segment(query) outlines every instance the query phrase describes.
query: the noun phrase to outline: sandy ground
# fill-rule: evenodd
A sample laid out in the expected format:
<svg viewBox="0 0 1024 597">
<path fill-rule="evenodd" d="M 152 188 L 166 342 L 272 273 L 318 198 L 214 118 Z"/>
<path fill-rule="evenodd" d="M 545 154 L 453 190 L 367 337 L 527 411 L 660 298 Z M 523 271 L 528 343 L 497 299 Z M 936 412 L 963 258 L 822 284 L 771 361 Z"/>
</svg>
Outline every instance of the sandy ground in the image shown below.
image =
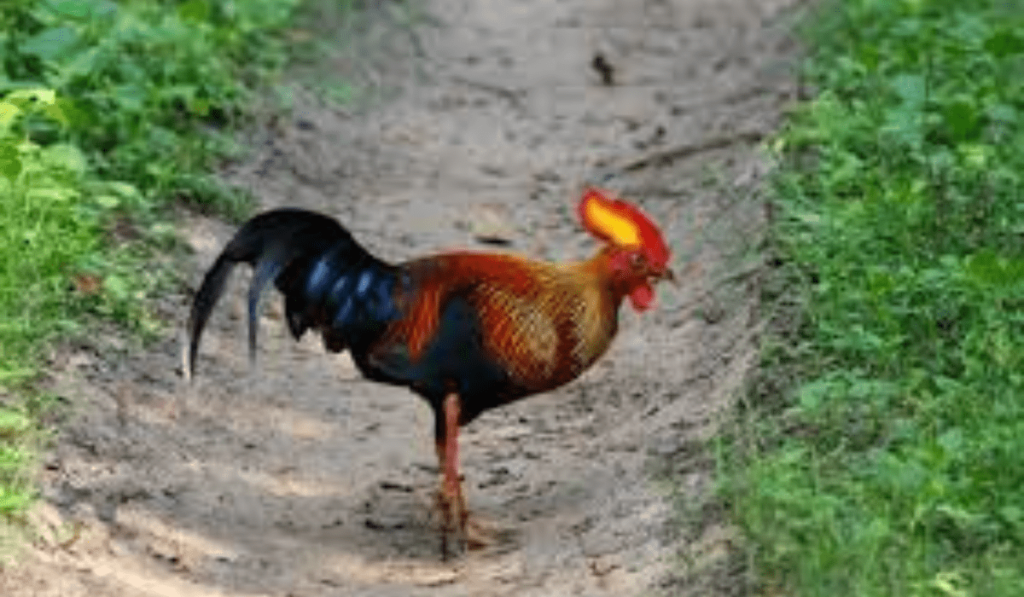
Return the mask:
<svg viewBox="0 0 1024 597">
<path fill-rule="evenodd" d="M 662 224 L 675 250 L 684 286 L 660 291 L 658 309 L 641 317 L 626 309 L 612 351 L 580 380 L 560 390 L 487 413 L 465 429 L 462 453 L 469 502 L 474 512 L 500 531 L 496 545 L 444 562 L 432 509 L 436 478 L 430 410 L 407 391 L 361 381 L 347 357 L 324 354 L 313 338 L 296 345 L 286 335 L 276 300 L 268 301 L 257 370 L 245 361 L 241 280 L 216 313 L 204 342 L 195 385 L 187 388 L 180 375 L 180 338 L 174 335 L 142 352 L 102 337 L 91 348 L 66 351 L 54 364 L 55 385 L 76 405 L 44 467 L 44 502 L 35 514 L 39 536 L 20 560 L 0 572 L 0 593 L 13 597 L 433 595 L 720 595 L 741 593 L 743 581 L 729 557 L 729 536 L 708 504 L 709 456 L 702 447 L 753 363 L 757 330 L 753 283 L 763 210 L 759 192 L 766 168 L 755 147 L 794 96 L 793 45 L 787 36 L 795 0 L 534 0 L 474 2 L 437 0 L 407 8 L 379 6 L 359 29 L 364 37 L 333 56 L 326 67 L 376 87 L 369 100 L 341 110 L 299 92 L 293 116 L 251 133 L 252 158 L 225 171 L 227 179 L 254 190 L 263 207 L 297 205 L 333 213 L 382 258 L 399 259 L 497 237 L 533 257 L 558 260 L 586 256 L 595 246 L 574 221 L 572 209 L 582 183 L 599 182 L 638 202 Z M 194 287 L 233 228 L 215 220 L 186 215 L 182 231 L 195 250 L 194 265 L 184 278 Z M 169 315 L 179 327 L 187 315 L 184 289 Z"/>
</svg>

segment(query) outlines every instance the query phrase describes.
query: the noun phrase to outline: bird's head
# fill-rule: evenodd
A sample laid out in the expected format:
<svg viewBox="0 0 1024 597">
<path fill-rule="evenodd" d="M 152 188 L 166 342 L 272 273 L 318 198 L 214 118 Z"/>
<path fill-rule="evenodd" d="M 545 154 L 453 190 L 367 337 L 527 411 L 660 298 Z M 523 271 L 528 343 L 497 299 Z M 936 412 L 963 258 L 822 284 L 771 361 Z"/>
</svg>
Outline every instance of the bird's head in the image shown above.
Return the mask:
<svg viewBox="0 0 1024 597">
<path fill-rule="evenodd" d="M 664 279 L 675 283 L 675 277 L 668 265 L 671 258 L 671 252 L 661 232 L 651 219 L 637 207 L 602 190 L 587 187 L 577 209 L 584 229 L 607 245 L 606 251 L 614 282 L 622 289 L 637 311 L 644 311 L 651 307 L 654 301 L 653 284 Z"/>
</svg>

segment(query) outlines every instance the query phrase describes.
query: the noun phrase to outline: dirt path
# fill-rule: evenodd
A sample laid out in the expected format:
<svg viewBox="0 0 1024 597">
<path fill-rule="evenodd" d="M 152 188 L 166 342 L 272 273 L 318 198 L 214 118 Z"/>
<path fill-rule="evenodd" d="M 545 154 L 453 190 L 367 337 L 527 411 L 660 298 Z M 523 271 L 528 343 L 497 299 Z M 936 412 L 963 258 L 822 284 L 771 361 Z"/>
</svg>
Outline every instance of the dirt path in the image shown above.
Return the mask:
<svg viewBox="0 0 1024 597">
<path fill-rule="evenodd" d="M 186 389 L 180 378 L 178 337 L 145 351 L 128 351 L 102 338 L 94 349 L 67 353 L 56 365 L 61 388 L 79 404 L 45 468 L 45 502 L 37 514 L 43 533 L 22 563 L 0 574 L 0 593 L 11 596 L 400 595 L 570 595 L 731 594 L 739 587 L 728 569 L 726 536 L 700 507 L 708 486 L 707 457 L 698 449 L 752 362 L 753 294 L 741 272 L 758 262 L 754 250 L 762 215 L 756 192 L 764 171 L 752 142 L 772 129 L 793 93 L 786 17 L 795 0 L 531 0 L 496 2 L 436 1 L 420 3 L 418 25 L 389 37 L 388 69 L 378 73 L 381 85 L 396 92 L 366 110 L 339 110 L 299 97 L 294 118 L 254 135 L 254 158 L 227 175 L 256 191 L 263 206 L 302 205 L 335 214 L 382 257 L 397 259 L 471 243 L 478 233 L 507 237 L 512 249 L 555 260 L 583 256 L 594 246 L 573 221 L 571 207 L 583 182 L 597 180 L 642 204 L 664 227 L 687 274 L 681 291 L 662 291 L 658 311 L 640 318 L 624 309 L 622 330 L 610 354 L 576 384 L 483 416 L 464 433 L 463 463 L 471 507 L 502 532 L 497 546 L 443 563 L 431 508 L 436 479 L 429 409 L 408 392 L 359 380 L 348 359 L 324 355 L 314 339 L 296 346 L 286 337 L 277 305 L 267 306 L 258 370 L 250 372 L 245 359 L 240 285 L 216 314 L 204 343 L 196 386 Z M 196 283 L 232 228 L 194 216 L 184 230 L 198 253 L 189 279 Z M 611 87 L 591 65 L 598 53 L 611 67 Z M 182 322 L 186 313 L 183 295 L 171 316 Z"/>
</svg>

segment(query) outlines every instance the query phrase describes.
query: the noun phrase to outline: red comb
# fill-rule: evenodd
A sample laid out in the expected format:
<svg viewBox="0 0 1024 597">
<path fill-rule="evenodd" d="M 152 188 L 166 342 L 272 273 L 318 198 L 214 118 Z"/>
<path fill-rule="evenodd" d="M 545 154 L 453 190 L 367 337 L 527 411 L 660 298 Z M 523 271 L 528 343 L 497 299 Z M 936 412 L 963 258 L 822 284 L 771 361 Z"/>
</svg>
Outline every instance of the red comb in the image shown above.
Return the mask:
<svg viewBox="0 0 1024 597">
<path fill-rule="evenodd" d="M 621 246 L 641 245 L 650 263 L 664 267 L 668 263 L 671 253 L 660 230 L 651 218 L 634 205 L 614 196 L 609 192 L 592 187 L 586 187 L 578 207 L 578 214 L 584 226 L 590 233 L 604 241 Z M 633 238 L 638 238 L 638 243 L 634 242 Z"/>
</svg>

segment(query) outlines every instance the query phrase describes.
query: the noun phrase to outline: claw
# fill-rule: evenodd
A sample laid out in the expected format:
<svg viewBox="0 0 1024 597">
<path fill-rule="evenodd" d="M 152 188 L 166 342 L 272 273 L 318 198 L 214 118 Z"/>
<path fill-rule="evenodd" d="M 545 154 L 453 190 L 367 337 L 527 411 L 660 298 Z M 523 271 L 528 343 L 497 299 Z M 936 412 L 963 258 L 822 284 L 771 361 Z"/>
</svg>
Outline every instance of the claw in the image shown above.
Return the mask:
<svg viewBox="0 0 1024 597">
<path fill-rule="evenodd" d="M 466 524 L 463 530 L 467 549 L 472 550 L 484 549 L 494 544 L 496 540 L 493 530 L 489 529 L 480 523 L 475 519 L 467 516 Z"/>
<path fill-rule="evenodd" d="M 463 552 L 481 549 L 491 546 L 495 540 L 492 532 L 469 515 L 460 487 L 454 493 L 443 485 L 437 496 L 438 506 L 441 516 L 441 550 L 443 559 L 448 559 Z"/>
<path fill-rule="evenodd" d="M 449 539 L 453 534 L 458 538 L 460 534 L 460 530 L 459 526 L 456 522 L 460 517 L 456 501 L 453 496 L 449 495 L 444 485 L 438 494 L 438 506 L 441 516 L 441 548 L 442 558 L 447 561 L 453 555 Z"/>
</svg>

